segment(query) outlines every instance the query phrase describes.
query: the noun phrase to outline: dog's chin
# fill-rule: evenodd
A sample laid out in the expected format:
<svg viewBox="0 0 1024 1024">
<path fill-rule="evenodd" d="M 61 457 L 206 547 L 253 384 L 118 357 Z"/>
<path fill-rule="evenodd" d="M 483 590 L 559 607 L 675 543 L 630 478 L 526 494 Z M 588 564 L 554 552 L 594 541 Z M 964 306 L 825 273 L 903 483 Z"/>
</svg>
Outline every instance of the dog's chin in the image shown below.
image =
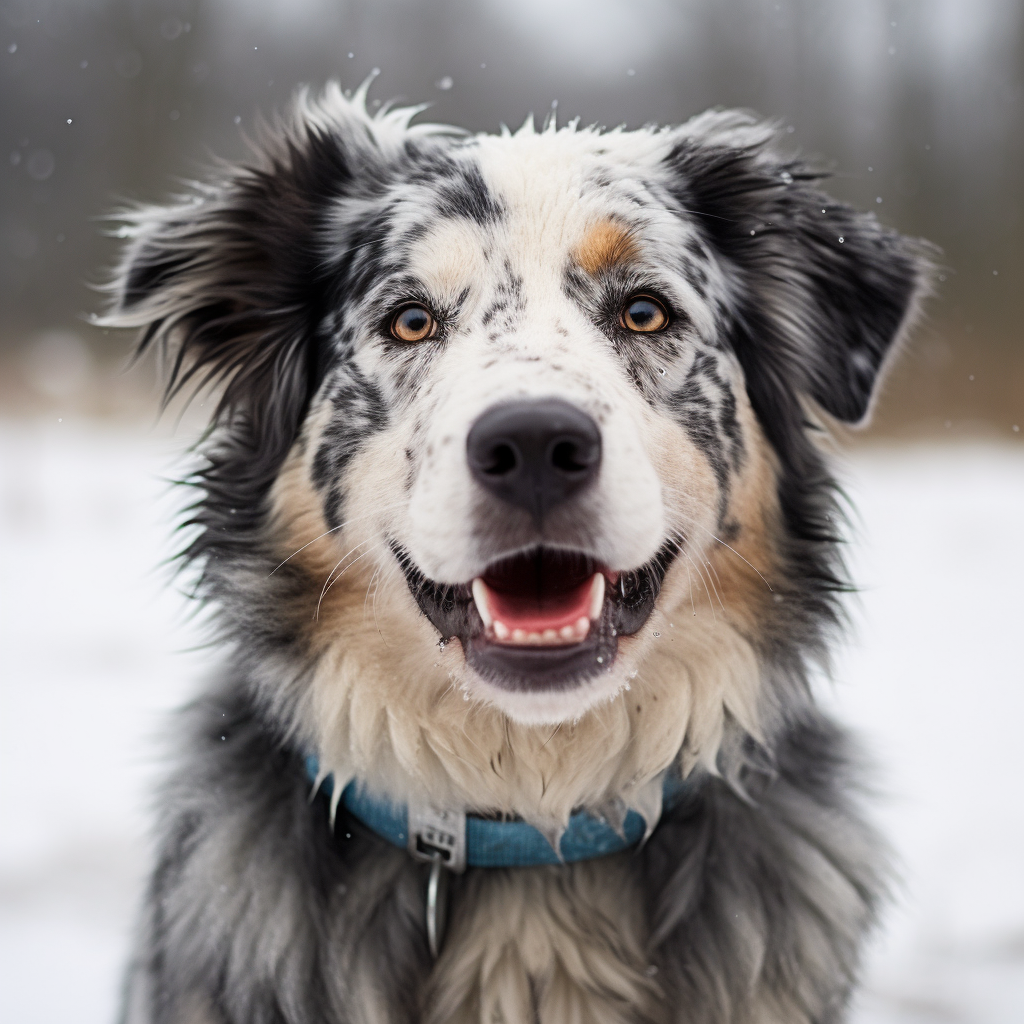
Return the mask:
<svg viewBox="0 0 1024 1024">
<path fill-rule="evenodd" d="M 469 697 L 495 707 L 512 721 L 527 726 L 557 725 L 577 721 L 594 708 L 611 701 L 627 686 L 628 674 L 618 659 L 609 670 L 581 681 L 568 688 L 517 690 L 498 685 L 470 668 L 463 686 Z"/>
<path fill-rule="evenodd" d="M 666 571 L 679 550 L 677 544 L 667 541 L 648 563 L 627 572 L 612 570 L 586 552 L 540 546 L 513 553 L 488 565 L 479 576 L 466 583 L 445 585 L 427 579 L 406 550 L 394 542 L 390 545 L 421 611 L 438 630 L 443 640 L 458 639 L 465 658 L 468 690 L 522 723 L 552 723 L 575 719 L 593 707 L 614 697 L 627 681 L 619 651 L 620 639 L 637 633 L 653 612 Z"/>
</svg>

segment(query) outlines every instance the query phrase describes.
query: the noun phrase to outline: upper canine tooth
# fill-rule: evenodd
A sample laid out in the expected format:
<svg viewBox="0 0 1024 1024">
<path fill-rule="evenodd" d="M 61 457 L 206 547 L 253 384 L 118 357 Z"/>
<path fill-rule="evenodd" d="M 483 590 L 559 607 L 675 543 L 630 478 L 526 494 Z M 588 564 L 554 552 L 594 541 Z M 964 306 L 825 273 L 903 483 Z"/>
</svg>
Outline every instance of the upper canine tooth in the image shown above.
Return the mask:
<svg viewBox="0 0 1024 1024">
<path fill-rule="evenodd" d="M 600 618 L 604 602 L 605 588 L 605 578 L 603 574 L 599 572 L 593 578 L 591 586 L 589 616 L 591 620 L 596 620 Z"/>
<path fill-rule="evenodd" d="M 492 625 L 493 617 L 488 606 L 486 585 L 482 579 L 478 577 L 473 580 L 472 585 L 472 593 L 476 607 L 486 629 Z"/>
</svg>

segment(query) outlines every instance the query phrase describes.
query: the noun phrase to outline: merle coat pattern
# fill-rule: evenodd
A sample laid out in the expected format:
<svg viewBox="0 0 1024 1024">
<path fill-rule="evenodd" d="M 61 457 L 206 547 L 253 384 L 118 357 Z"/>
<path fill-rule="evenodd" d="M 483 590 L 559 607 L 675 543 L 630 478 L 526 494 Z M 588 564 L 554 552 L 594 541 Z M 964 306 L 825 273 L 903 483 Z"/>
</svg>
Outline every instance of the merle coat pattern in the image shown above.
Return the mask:
<svg viewBox="0 0 1024 1024">
<path fill-rule="evenodd" d="M 366 113 L 364 89 L 349 100 L 334 86 L 263 131 L 251 162 L 222 168 L 174 205 L 133 211 L 110 324 L 142 328 L 142 348 L 159 345 L 168 356 L 170 389 L 215 384 L 221 399 L 205 446 L 186 560 L 199 570 L 198 597 L 216 607 L 225 666 L 180 720 L 177 764 L 161 792 L 158 851 L 126 988 L 125 1024 L 271 1024 L 383 1022 L 826 1024 L 844 1019 L 864 935 L 876 919 L 887 881 L 884 847 L 858 811 L 858 766 L 846 735 L 814 705 L 807 678 L 837 626 L 841 572 L 834 487 L 818 441 L 828 417 L 854 424 L 866 418 L 878 379 L 926 288 L 927 250 L 823 195 L 813 166 L 778 154 L 773 128 L 741 112 L 710 112 L 676 128 L 605 132 L 573 126 L 478 136 L 411 122 L 416 110 Z M 616 822 L 632 807 L 657 826 L 638 850 L 566 866 L 471 870 L 452 879 L 449 934 L 435 963 L 423 932 L 424 866 L 363 828 L 336 799 L 350 778 L 388 799 L 523 817 L 556 842 L 571 812 L 582 807 Z M 489 410 L 554 401 L 573 406 L 598 436 L 584 483 L 548 509 L 503 500 L 467 462 L 467 436 Z M 493 566 L 526 561 L 579 575 L 584 615 L 557 630 L 505 624 Z M 687 776 L 685 797 L 662 809 L 661 780 L 669 769 Z M 335 796 L 310 787 L 303 760 L 314 752 Z"/>
</svg>

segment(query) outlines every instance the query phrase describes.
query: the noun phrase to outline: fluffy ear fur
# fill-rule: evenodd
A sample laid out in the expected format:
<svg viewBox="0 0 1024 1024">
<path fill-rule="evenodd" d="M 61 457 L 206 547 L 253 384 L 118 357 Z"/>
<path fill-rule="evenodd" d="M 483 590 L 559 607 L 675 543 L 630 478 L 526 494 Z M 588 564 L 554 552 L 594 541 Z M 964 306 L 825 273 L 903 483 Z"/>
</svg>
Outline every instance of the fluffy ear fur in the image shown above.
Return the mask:
<svg viewBox="0 0 1024 1024">
<path fill-rule="evenodd" d="M 865 422 L 885 362 L 905 330 L 927 288 L 931 267 L 928 245 L 883 228 L 872 215 L 860 214 L 814 187 L 826 174 L 798 160 L 783 161 L 769 152 L 774 130 L 744 115 L 704 115 L 686 127 L 668 160 L 677 173 L 677 195 L 685 209 L 697 215 L 703 231 L 737 282 L 733 317 L 735 349 L 751 380 L 750 364 L 779 384 L 789 381 L 831 415 L 847 423 Z"/>
<path fill-rule="evenodd" d="M 131 242 L 114 285 L 115 306 L 104 323 L 142 329 L 138 352 L 157 346 L 165 357 L 167 399 L 185 387 L 197 391 L 211 385 L 220 391 L 212 426 L 231 426 L 204 448 L 205 463 L 191 480 L 205 493 L 187 524 L 198 528 L 183 555 L 186 560 L 251 544 L 263 513 L 263 500 L 299 430 L 315 381 L 318 358 L 315 335 L 321 287 L 316 274 L 320 248 L 315 215 L 352 177 L 336 137 L 296 118 L 286 131 L 275 132 L 252 166 L 228 168 L 211 182 L 194 186 L 194 193 L 173 206 L 138 209 L 125 217 Z"/>
<path fill-rule="evenodd" d="M 236 546 L 238 555 L 254 540 L 263 512 L 263 500 L 295 438 L 329 355 L 317 337 L 330 286 L 325 265 L 325 210 L 374 174 L 368 168 L 382 165 L 400 119 L 407 123 L 410 113 L 372 118 L 365 112 L 365 88 L 349 103 L 333 85 L 316 101 L 301 93 L 289 115 L 262 131 L 251 164 L 228 165 L 173 206 L 140 208 L 125 214 L 123 234 L 132 239 L 112 286 L 114 306 L 104 325 L 141 328 L 139 353 L 158 346 L 165 355 L 167 399 L 184 388 L 199 390 L 209 385 L 220 390 L 212 426 L 223 427 L 203 449 L 206 462 L 191 481 L 205 492 L 189 523 L 200 529 L 183 555 L 188 559 Z"/>
<path fill-rule="evenodd" d="M 253 166 L 232 167 L 211 183 L 196 185 L 193 195 L 173 206 L 140 209 L 127 215 L 127 234 L 133 238 L 114 286 L 115 307 L 107 322 L 143 329 L 139 350 L 161 345 L 168 360 L 167 397 L 188 386 L 222 385 L 215 419 L 246 418 L 260 450 L 277 451 L 298 425 L 315 371 L 314 333 L 319 308 L 317 271 L 322 247 L 316 221 L 329 200 L 342 193 L 352 176 L 337 136 L 298 118 L 283 131 L 270 133 Z"/>
</svg>

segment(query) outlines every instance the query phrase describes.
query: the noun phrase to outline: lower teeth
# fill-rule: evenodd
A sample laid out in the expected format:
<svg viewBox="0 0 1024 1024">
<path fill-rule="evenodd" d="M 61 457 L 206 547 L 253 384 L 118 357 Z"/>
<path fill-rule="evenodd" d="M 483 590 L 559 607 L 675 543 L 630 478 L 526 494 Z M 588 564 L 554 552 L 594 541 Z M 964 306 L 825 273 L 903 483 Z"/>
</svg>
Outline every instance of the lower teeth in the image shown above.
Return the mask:
<svg viewBox="0 0 1024 1024">
<path fill-rule="evenodd" d="M 488 588 L 481 578 L 474 579 L 472 586 L 473 598 L 485 628 L 485 635 L 492 641 L 510 645 L 539 646 L 575 644 L 584 641 L 589 634 L 592 620 L 596 620 L 600 617 L 605 595 L 605 578 L 598 572 L 591 580 L 589 596 L 589 615 L 582 615 L 573 623 L 564 625 L 558 629 L 550 627 L 539 630 L 526 630 L 520 627 L 511 627 L 501 620 L 493 618 L 488 599 Z"/>
<path fill-rule="evenodd" d="M 501 621 L 496 621 L 486 631 L 489 638 L 495 641 L 513 645 L 534 646 L 557 645 L 582 642 L 589 634 L 591 622 L 589 618 L 581 616 L 575 624 L 563 626 L 558 630 L 548 628 L 541 631 L 529 631 L 519 628 L 511 629 Z"/>
</svg>

